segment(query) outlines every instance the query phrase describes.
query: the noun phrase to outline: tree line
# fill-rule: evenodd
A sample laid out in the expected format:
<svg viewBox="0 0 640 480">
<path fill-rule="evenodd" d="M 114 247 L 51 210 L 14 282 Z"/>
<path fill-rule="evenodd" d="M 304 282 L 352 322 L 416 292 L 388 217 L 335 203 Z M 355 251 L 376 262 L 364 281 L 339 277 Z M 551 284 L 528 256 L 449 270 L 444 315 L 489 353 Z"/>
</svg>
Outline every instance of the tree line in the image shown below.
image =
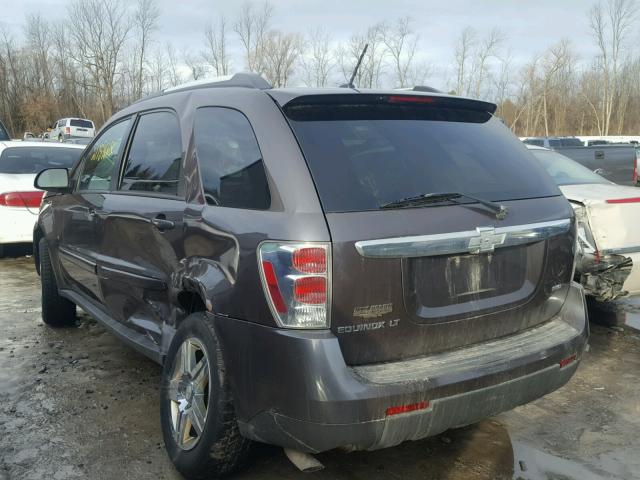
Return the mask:
<svg viewBox="0 0 640 480">
<path fill-rule="evenodd" d="M 181 83 L 245 70 L 261 74 L 277 87 L 290 85 L 333 86 L 347 83 L 365 43 L 369 45 L 354 84 L 364 88 L 401 88 L 439 81 L 434 87 L 455 94 L 480 98 L 498 103 L 498 115 L 519 136 L 640 134 L 640 53 L 632 48 L 638 41 L 638 0 L 603 0 L 585 12 L 584 20 L 598 53 L 592 58 L 579 57 L 580 48 L 564 37 L 523 64 L 516 64 L 505 32 L 499 26 L 484 32 L 466 26 L 451 47 L 450 65 L 435 65 L 429 60 L 428 39 L 421 37 L 410 17 L 382 21 L 354 32 L 347 40 L 337 41 L 329 30 L 319 27 L 303 33 L 283 31 L 274 27 L 275 8 L 270 2 L 241 4 L 231 19 L 219 14 L 203 28 L 200 46 L 181 50 L 158 39 L 160 11 L 156 0 L 72 0 L 67 4 L 65 19 L 52 21 L 39 13 L 27 13 L 22 32 L 10 31 L 0 25 L 0 117 L 16 137 L 27 131 L 40 132 L 58 118 L 77 116 L 93 119 L 99 126 L 119 109 L 144 96 Z"/>
</svg>

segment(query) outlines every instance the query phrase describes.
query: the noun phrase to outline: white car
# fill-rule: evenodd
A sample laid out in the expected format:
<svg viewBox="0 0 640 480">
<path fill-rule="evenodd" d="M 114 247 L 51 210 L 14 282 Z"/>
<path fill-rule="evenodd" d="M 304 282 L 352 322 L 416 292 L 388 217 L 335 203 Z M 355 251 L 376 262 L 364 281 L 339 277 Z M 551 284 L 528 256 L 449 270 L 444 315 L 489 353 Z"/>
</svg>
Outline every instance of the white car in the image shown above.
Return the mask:
<svg viewBox="0 0 640 480">
<path fill-rule="evenodd" d="M 51 131 L 48 134 L 47 138 L 61 142 L 71 138 L 93 138 L 95 135 L 95 125 L 91 120 L 79 118 L 65 118 L 59 120 L 53 124 Z"/>
<path fill-rule="evenodd" d="M 54 167 L 71 168 L 83 152 L 85 146 L 23 141 L 5 141 L 0 143 L 0 256 L 4 245 L 15 243 L 32 243 L 33 228 L 36 221 L 42 197 L 44 192 L 33 187 L 34 179 L 41 170 Z"/>
<path fill-rule="evenodd" d="M 609 301 L 624 295 L 640 295 L 640 188 L 618 185 L 607 180 L 574 161 L 556 152 L 536 146 L 527 146 L 532 153 L 554 179 L 562 192 L 573 206 L 578 224 L 578 258 L 576 272 L 585 288 L 585 292 L 600 301 Z"/>
</svg>

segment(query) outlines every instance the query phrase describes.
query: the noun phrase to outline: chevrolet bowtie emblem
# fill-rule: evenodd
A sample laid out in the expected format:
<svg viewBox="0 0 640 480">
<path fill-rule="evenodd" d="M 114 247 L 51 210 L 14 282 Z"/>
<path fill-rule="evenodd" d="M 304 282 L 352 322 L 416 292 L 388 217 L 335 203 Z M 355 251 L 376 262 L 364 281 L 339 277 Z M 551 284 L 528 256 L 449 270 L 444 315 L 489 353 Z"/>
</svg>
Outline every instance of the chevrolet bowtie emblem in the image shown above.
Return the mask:
<svg viewBox="0 0 640 480">
<path fill-rule="evenodd" d="M 478 227 L 476 229 L 479 234 L 469 240 L 468 248 L 470 253 L 474 254 L 490 252 L 494 251 L 496 246 L 501 245 L 505 242 L 506 235 L 505 233 L 497 234 L 495 232 L 495 228 L 491 227 Z"/>
</svg>

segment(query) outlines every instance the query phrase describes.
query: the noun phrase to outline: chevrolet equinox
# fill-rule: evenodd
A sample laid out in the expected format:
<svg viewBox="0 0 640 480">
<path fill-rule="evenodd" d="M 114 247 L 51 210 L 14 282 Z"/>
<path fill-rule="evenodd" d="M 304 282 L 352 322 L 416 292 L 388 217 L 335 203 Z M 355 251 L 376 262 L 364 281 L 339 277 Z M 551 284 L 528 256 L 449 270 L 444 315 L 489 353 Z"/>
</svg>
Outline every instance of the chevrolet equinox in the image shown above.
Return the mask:
<svg viewBox="0 0 640 480">
<path fill-rule="evenodd" d="M 72 169 L 45 169 L 34 183 L 46 192 L 34 233 L 35 258 L 42 285 L 42 318 L 51 327 L 74 324 L 76 305 L 137 350 L 163 365 L 160 417 L 166 449 L 177 469 L 189 479 L 228 474 L 242 462 L 251 441 L 271 443 L 303 456 L 332 449 L 371 450 L 389 447 L 466 425 L 533 400 L 564 385 L 574 373 L 587 343 L 588 325 L 582 288 L 573 281 L 576 230 L 573 209 L 520 141 L 494 116 L 495 104 L 427 91 L 271 88 L 260 76 L 238 74 L 216 81 L 183 85 L 142 100 L 112 116 Z"/>
</svg>

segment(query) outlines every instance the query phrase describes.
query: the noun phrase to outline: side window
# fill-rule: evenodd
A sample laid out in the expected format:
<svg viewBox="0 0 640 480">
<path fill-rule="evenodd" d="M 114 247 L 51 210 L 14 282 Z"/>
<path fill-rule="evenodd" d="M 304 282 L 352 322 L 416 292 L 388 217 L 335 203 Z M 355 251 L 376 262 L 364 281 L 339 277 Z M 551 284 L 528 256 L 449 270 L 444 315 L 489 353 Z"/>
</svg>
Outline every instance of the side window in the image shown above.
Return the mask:
<svg viewBox="0 0 640 480">
<path fill-rule="evenodd" d="M 108 190 L 113 175 L 117 160 L 126 140 L 125 136 L 128 130 L 131 119 L 127 119 L 111 126 L 103 132 L 87 153 L 80 172 L 78 190 Z"/>
<path fill-rule="evenodd" d="M 182 146 L 179 122 L 174 114 L 166 111 L 148 113 L 140 117 L 129 151 L 120 190 L 141 191 L 177 195 L 182 155 Z"/>
<path fill-rule="evenodd" d="M 271 198 L 261 153 L 252 128 L 247 118 L 238 111 L 226 108 L 214 107 L 204 107 L 196 110 L 194 131 L 196 151 L 207 204 L 229 207 L 265 210 L 270 207 Z"/>
</svg>

